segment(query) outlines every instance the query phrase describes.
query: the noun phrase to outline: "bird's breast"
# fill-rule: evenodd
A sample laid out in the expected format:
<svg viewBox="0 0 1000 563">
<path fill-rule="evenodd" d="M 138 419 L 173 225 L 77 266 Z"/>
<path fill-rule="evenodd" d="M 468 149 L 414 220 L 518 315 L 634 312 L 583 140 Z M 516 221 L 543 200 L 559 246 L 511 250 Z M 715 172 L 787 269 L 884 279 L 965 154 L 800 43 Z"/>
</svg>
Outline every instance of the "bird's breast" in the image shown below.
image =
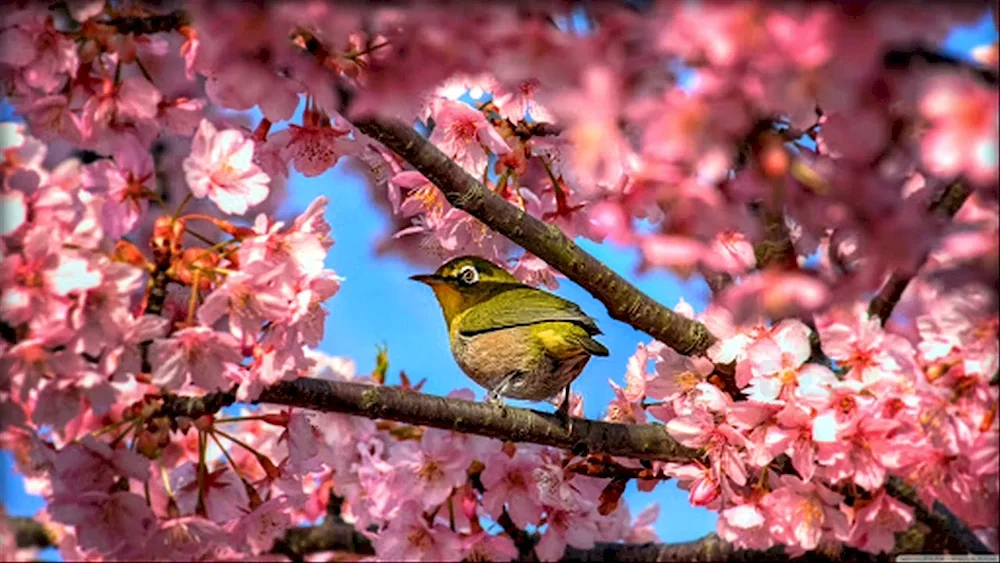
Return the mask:
<svg viewBox="0 0 1000 563">
<path fill-rule="evenodd" d="M 517 377 L 510 382 L 504 395 L 510 398 L 541 401 L 554 396 L 580 374 L 589 356 L 585 355 L 558 362 L 547 354 L 530 327 L 513 327 L 470 336 L 463 336 L 454 331 L 451 336 L 452 351 L 459 367 L 472 379 L 486 389 L 493 389 L 510 373 L 518 373 Z"/>
</svg>

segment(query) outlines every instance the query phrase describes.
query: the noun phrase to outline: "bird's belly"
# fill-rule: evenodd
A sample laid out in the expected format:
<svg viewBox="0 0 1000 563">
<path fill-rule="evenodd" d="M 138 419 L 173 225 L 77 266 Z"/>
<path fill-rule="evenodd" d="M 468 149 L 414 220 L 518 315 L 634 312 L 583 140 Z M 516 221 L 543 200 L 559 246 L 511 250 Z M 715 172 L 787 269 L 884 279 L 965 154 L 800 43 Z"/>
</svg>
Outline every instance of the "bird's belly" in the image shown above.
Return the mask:
<svg viewBox="0 0 1000 563">
<path fill-rule="evenodd" d="M 466 337 L 456 335 L 453 340 L 453 354 L 460 368 L 472 379 L 484 388 L 492 390 L 511 373 L 518 373 L 504 388 L 502 395 L 509 398 L 536 401 L 543 401 L 554 396 L 580 374 L 589 356 L 585 355 L 562 361 L 557 361 L 545 353 L 530 331 L 530 327 L 517 327 Z"/>
</svg>

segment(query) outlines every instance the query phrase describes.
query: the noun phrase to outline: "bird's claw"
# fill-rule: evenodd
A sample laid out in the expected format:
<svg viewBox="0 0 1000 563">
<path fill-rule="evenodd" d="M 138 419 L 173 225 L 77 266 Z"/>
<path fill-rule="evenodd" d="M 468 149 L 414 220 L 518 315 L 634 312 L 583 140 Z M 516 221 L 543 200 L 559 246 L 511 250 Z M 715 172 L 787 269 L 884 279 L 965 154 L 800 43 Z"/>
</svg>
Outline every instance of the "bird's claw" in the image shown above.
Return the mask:
<svg viewBox="0 0 1000 563">
<path fill-rule="evenodd" d="M 572 431 L 572 419 L 569 414 L 569 402 L 568 397 L 561 403 L 555 414 L 559 421 L 562 428 L 568 431 Z"/>
</svg>

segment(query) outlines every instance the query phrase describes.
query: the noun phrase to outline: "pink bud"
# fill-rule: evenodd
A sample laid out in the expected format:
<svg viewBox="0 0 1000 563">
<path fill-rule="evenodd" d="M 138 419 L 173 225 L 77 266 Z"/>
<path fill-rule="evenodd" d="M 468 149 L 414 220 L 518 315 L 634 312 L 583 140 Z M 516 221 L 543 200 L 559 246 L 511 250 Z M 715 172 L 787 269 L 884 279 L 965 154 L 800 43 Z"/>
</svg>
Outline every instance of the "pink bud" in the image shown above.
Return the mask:
<svg viewBox="0 0 1000 563">
<path fill-rule="evenodd" d="M 695 482 L 691 489 L 689 496 L 689 500 L 693 506 L 706 506 L 716 499 L 720 495 L 721 490 L 718 484 L 714 479 L 707 477 L 703 477 Z"/>
</svg>

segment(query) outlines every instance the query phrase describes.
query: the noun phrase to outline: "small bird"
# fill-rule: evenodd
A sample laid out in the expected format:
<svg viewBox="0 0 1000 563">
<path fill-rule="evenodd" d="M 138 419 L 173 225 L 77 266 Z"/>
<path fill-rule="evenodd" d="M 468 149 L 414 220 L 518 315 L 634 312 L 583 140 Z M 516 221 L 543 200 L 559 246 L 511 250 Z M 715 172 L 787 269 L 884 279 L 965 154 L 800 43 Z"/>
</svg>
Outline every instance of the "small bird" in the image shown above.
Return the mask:
<svg viewBox="0 0 1000 563">
<path fill-rule="evenodd" d="M 487 390 L 489 401 L 502 403 L 501 397 L 534 401 L 553 399 L 561 391 L 566 392 L 557 413 L 562 419 L 568 419 L 570 384 L 581 372 L 591 356 L 608 356 L 609 351 L 592 337 L 601 333 L 595 322 L 574 303 L 553 294 L 523 284 L 501 267 L 477 256 L 463 256 L 448 261 L 433 274 L 413 276 L 409 278 L 429 285 L 435 293 L 447 324 L 453 356 L 461 369 L 472 379 Z"/>
</svg>

